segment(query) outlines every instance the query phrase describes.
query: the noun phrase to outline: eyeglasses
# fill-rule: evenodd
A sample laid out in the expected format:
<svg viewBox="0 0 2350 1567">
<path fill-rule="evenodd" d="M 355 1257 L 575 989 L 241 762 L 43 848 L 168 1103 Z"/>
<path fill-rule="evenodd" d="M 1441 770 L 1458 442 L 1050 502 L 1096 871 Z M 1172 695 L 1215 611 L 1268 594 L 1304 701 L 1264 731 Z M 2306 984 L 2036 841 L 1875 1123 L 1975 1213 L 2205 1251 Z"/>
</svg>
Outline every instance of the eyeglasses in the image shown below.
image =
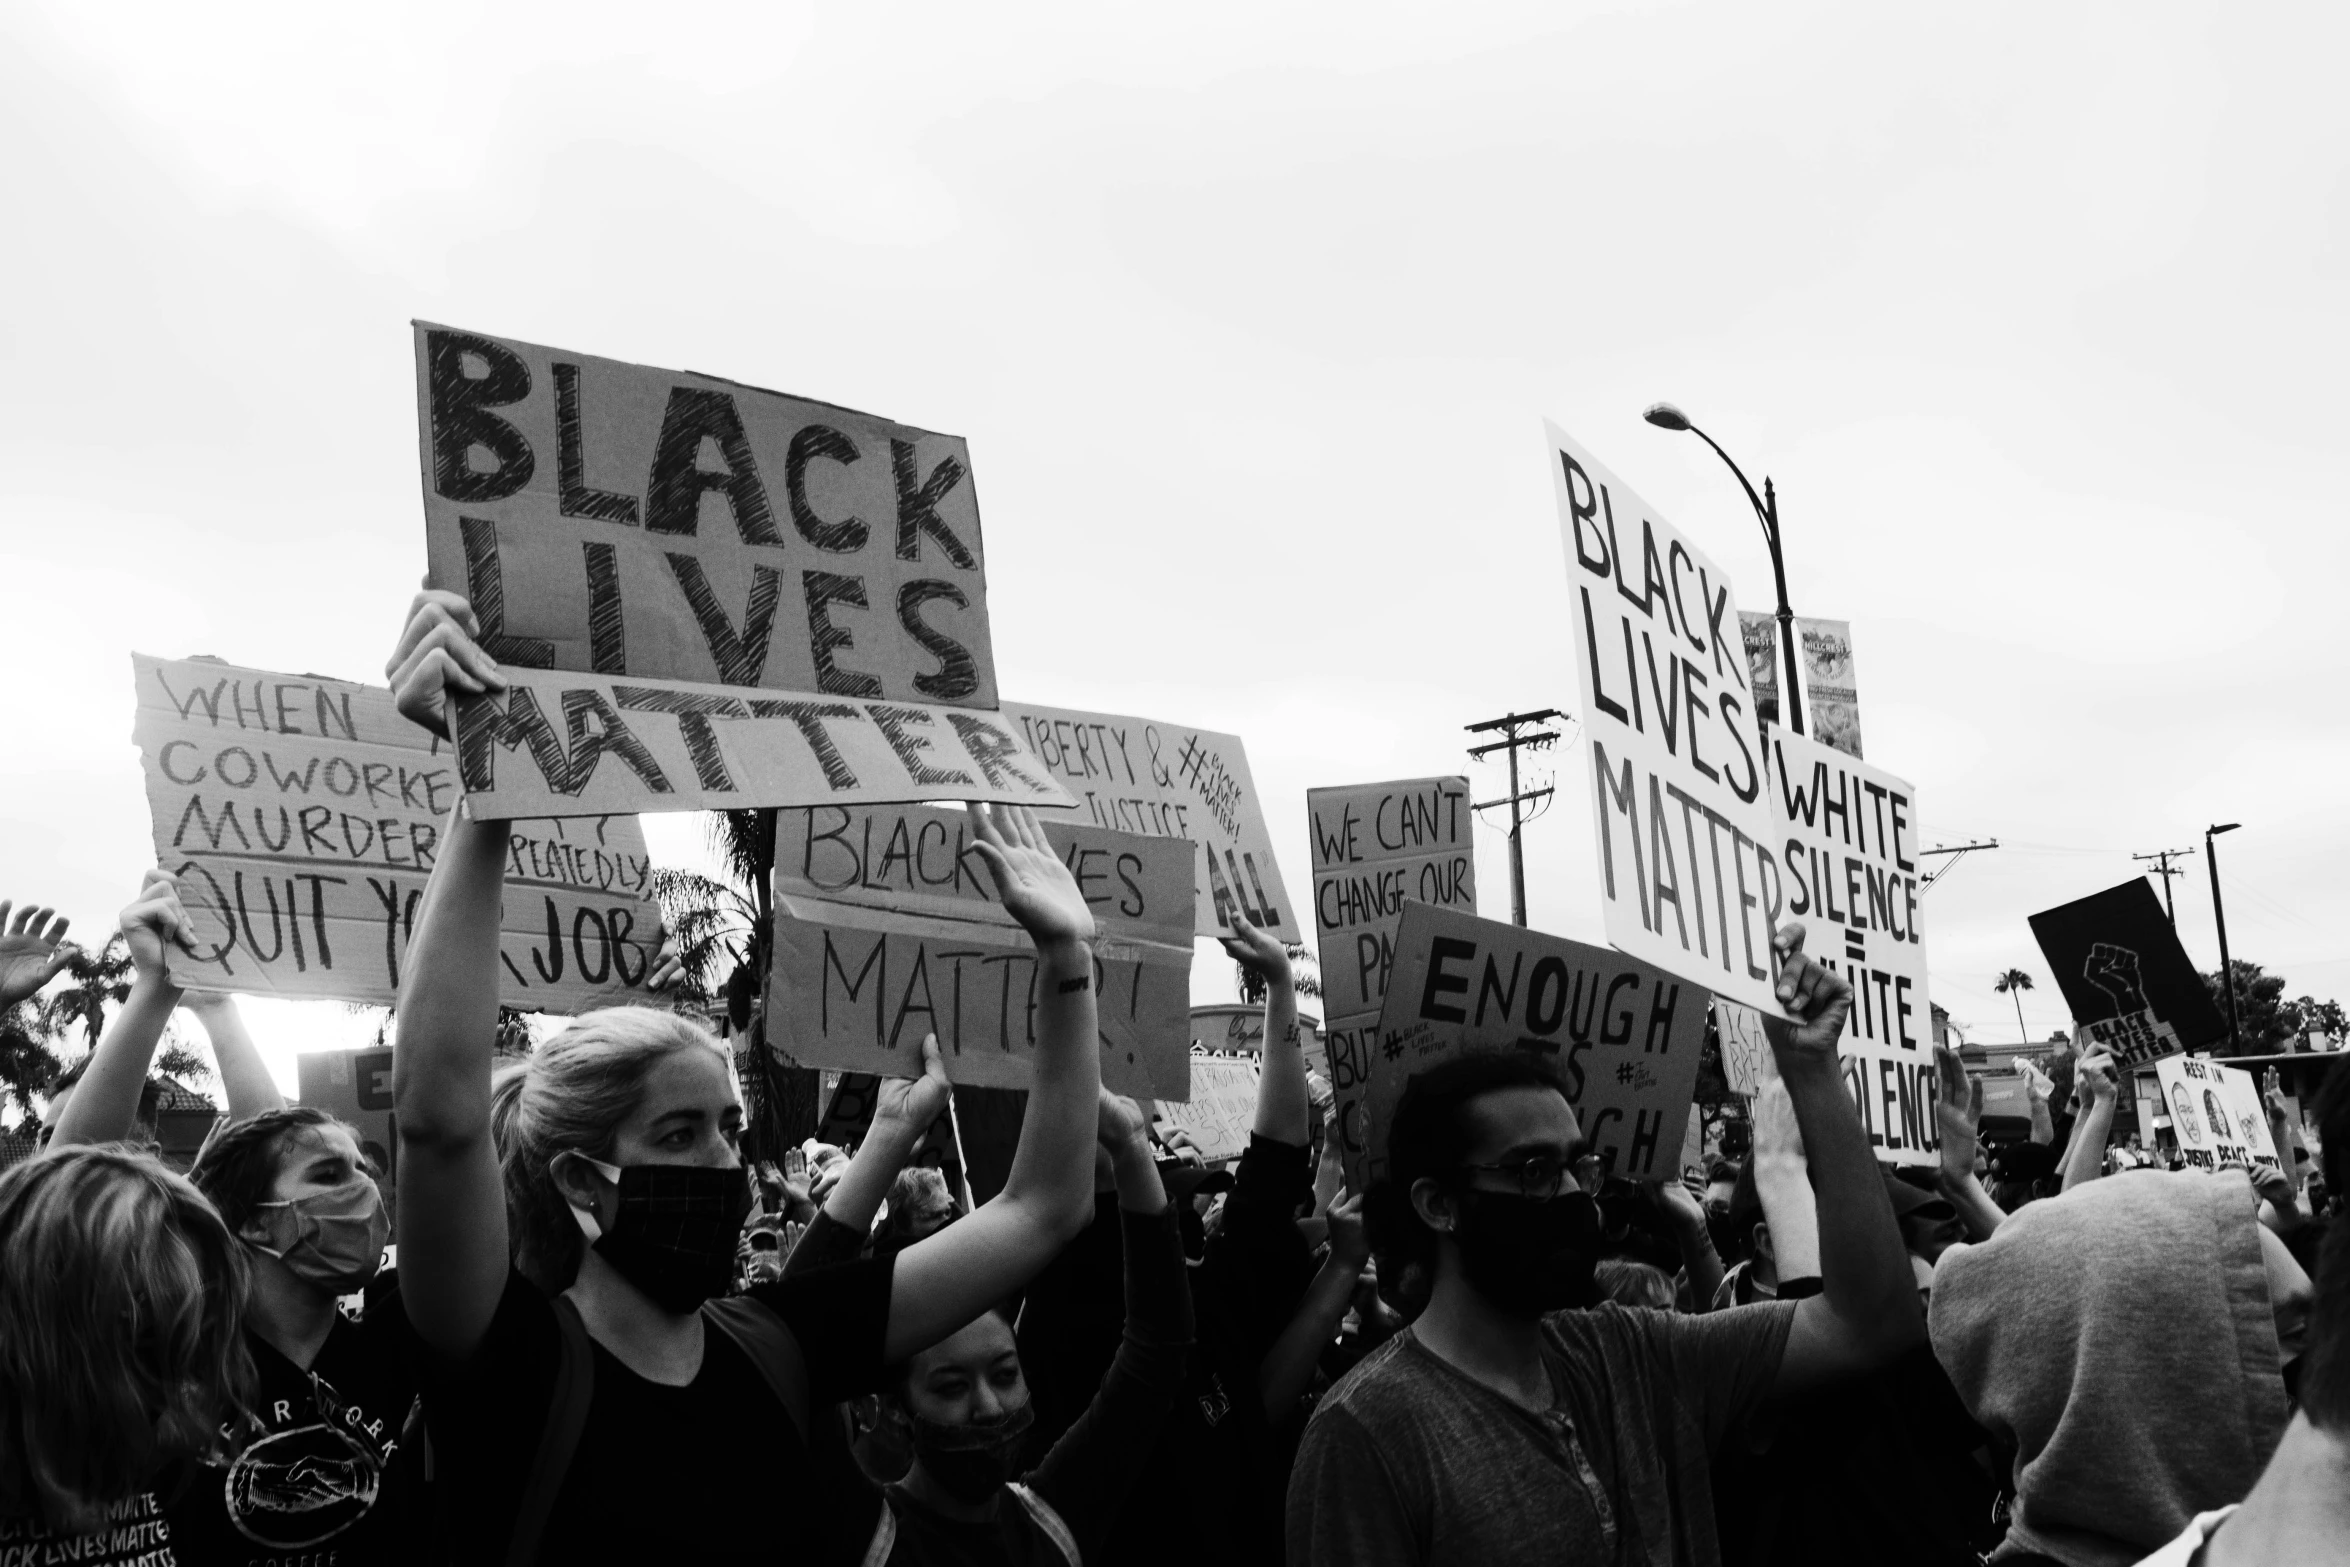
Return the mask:
<svg viewBox="0 0 2350 1567">
<path fill-rule="evenodd" d="M 1460 1167 L 1463 1171 L 1496 1173 L 1514 1179 L 1520 1194 L 1529 1200 L 1544 1201 L 1557 1197 L 1563 1189 L 1568 1173 L 1567 1165 L 1553 1155 L 1536 1154 L 1519 1161 L 1491 1163 L 1467 1163 Z"/>
</svg>

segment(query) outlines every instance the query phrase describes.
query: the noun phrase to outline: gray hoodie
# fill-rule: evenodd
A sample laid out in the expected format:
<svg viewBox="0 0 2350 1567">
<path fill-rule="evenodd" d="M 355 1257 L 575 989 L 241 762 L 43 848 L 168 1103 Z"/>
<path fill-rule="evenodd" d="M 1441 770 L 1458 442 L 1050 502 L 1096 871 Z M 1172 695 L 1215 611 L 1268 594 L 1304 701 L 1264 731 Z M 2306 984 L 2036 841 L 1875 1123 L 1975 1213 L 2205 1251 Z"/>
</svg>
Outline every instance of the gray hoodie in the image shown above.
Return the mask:
<svg viewBox="0 0 2350 1567">
<path fill-rule="evenodd" d="M 1984 1244 L 1951 1247 L 1937 1268 L 1928 1320 L 1935 1351 L 1976 1421 L 2015 1445 L 2017 1498 L 2009 1535 L 1992 1559 L 2035 1550 L 2075 1567 L 2126 1567 L 2180 1533 L 2195 1515 L 2242 1500 L 2283 1435 L 2287 1407 L 2252 1190 L 2243 1173 L 2217 1174 L 2134 1172 L 2098 1180 L 2019 1210 Z"/>
</svg>

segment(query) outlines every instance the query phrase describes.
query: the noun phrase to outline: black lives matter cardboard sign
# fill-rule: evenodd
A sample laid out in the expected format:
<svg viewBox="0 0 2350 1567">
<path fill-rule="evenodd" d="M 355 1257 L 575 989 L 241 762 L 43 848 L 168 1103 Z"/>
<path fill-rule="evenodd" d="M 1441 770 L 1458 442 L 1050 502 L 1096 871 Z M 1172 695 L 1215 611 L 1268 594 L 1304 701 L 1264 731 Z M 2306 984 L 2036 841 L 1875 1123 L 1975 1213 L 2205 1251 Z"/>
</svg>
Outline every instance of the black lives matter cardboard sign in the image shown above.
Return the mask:
<svg viewBox="0 0 2350 1567">
<path fill-rule="evenodd" d="M 2110 1051 L 2123 1065 L 2134 1065 L 2210 1046 L 2227 1037 L 2226 1023 L 2180 943 L 2151 886 L 2141 878 L 2030 916 L 2030 925 L 2075 1019 L 2089 1038 Z"/>
<path fill-rule="evenodd" d="M 818 807 L 784 814 L 779 821 L 771 1040 L 798 1065 L 899 1077 L 919 1075 L 924 1034 L 936 1034 L 950 1080 L 993 1089 L 1028 1087 L 1036 1039 L 1038 962 L 1032 941 L 996 899 L 992 878 L 971 844 L 967 815 L 920 806 Z M 1113 1091 L 1142 1099 L 1181 1100 L 1190 1097 L 1189 980 L 1193 921 L 1190 844 L 1048 820 L 1046 837 L 1067 864 L 1096 918 L 1095 975 L 1104 1081 Z"/>
<path fill-rule="evenodd" d="M 1473 813 L 1466 779 L 1453 776 L 1309 790 L 1307 802 L 1313 872 L 1314 922 L 1327 1023 L 1329 1065 L 1343 1156 L 1360 1161 L 1361 1107 L 1405 905 L 1413 900 L 1475 913 Z"/>
<path fill-rule="evenodd" d="M 1909 783 L 1838 750 L 1774 726 L 1766 735 L 1770 799 L 1780 827 L 1777 901 L 1785 918 L 1805 925 L 1808 955 L 1843 975 L 1853 987 L 1853 1006 L 1839 1049 L 1848 1088 L 1879 1157 L 1898 1164 L 1931 1165 L 1939 1160 L 1939 1135 L 1933 1106 L 1934 1072 L 1915 791 Z M 1733 1047 L 1724 1035 L 1725 1066 Z"/>
<path fill-rule="evenodd" d="M 479 620 L 482 643 L 513 681 L 510 691 L 458 705 L 459 770 L 468 796 L 484 815 L 567 815 L 959 797 L 1065 806 L 1068 796 L 1026 762 L 996 707 L 981 532 L 967 449 L 961 439 L 704 375 L 658 370 L 418 322 L 414 346 L 431 586 L 465 593 Z"/>
<path fill-rule="evenodd" d="M 400 716 L 388 690 L 320 677 L 273 674 L 208 660 L 167 660 L 134 654 L 135 742 L 141 747 L 158 866 L 179 876 L 193 931 L 172 961 L 175 979 L 192 988 L 393 1005 L 416 914 L 459 783 L 448 747 Z M 639 1000 L 663 939 L 646 842 L 634 815 L 511 822 L 501 940 L 501 1000 L 515 1007 L 569 1014 Z"/>
<path fill-rule="evenodd" d="M 1302 942 L 1303 933 L 1280 872 L 1264 810 L 1240 737 L 1160 720 L 1007 702 L 1002 715 L 1014 723 L 1038 764 L 1069 793 L 1094 825 L 1126 833 L 1188 840 L 1197 845 L 1195 876 L 1197 935 L 1213 938 L 1230 933 L 1233 909 L 1285 942 Z"/>
<path fill-rule="evenodd" d="M 1341 1125 L 1342 1153 L 1360 1143 L 1361 1159 L 1349 1158 L 1348 1180 L 1356 1189 L 1385 1175 L 1387 1132 L 1410 1077 L 1456 1056 L 1483 1051 L 1524 1051 L 1544 1059 L 1558 1072 L 1592 1150 L 1612 1174 L 1643 1180 L 1673 1174 L 1689 1116 L 1710 996 L 1703 988 L 1628 955 L 1414 901 L 1406 905 L 1396 936 L 1396 955 L 1356 1128 Z"/>
<path fill-rule="evenodd" d="M 1607 938 L 1622 950 L 1769 1015 L 1784 1016 L 1775 992 L 1771 943 L 1779 921 L 1776 823 L 1767 798 L 1746 644 L 1727 575 L 1558 427 L 1549 426 L 1551 471 L 1566 549 L 1569 615 L 1593 785 L 1603 911 Z"/>
</svg>

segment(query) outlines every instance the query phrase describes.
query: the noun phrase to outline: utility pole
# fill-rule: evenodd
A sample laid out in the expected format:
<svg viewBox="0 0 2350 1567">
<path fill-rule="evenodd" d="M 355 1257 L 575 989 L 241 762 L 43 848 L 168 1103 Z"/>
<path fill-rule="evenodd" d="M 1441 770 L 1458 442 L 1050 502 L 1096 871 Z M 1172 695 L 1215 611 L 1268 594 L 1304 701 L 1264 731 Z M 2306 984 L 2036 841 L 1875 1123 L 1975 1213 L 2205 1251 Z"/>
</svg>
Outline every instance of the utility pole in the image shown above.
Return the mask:
<svg viewBox="0 0 2350 1567">
<path fill-rule="evenodd" d="M 1959 859 L 1968 853 L 1983 850 L 1997 850 L 2000 846 L 1996 839 L 1951 846 L 1929 848 L 1918 851 L 1923 856 L 1952 856 L 1948 862 L 1926 873 L 1920 882 L 1920 891 L 1929 889 L 1956 867 Z"/>
<path fill-rule="evenodd" d="M 2175 929 L 2175 909 L 2172 896 L 2171 879 L 2186 873 L 2173 866 L 2172 861 L 2193 855 L 2193 848 L 2165 850 L 2131 855 L 2134 861 L 2154 863 L 2155 869 L 2147 874 L 2161 875 L 2166 913 Z"/>
<path fill-rule="evenodd" d="M 1539 750 L 1554 744 L 1560 738 L 1554 730 L 1529 728 L 1566 715 L 1554 709 L 1545 709 L 1521 714 L 1517 713 L 1465 727 L 1472 734 L 1500 732 L 1503 738 L 1468 750 L 1473 760 L 1504 749 L 1508 754 L 1510 793 L 1504 798 L 1473 805 L 1476 810 L 1507 804 L 1510 808 L 1509 842 L 1513 923 L 1523 928 L 1527 923 L 1521 832 L 1526 806 L 1555 792 L 1550 788 L 1521 791 L 1517 754 L 1521 748 Z"/>
</svg>

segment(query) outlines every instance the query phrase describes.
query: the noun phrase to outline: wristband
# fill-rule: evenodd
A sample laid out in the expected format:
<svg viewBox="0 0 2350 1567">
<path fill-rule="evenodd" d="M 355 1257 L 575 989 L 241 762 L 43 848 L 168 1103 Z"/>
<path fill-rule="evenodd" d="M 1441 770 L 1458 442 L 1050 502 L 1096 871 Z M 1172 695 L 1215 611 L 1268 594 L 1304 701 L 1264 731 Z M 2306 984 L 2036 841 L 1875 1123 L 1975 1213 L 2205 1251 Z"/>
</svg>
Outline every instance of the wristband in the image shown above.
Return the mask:
<svg viewBox="0 0 2350 1567">
<path fill-rule="evenodd" d="M 1091 976 L 1083 976 L 1060 982 L 1057 988 L 1058 994 L 1067 995 L 1082 993 L 1090 989 L 1091 983 Z"/>
</svg>

